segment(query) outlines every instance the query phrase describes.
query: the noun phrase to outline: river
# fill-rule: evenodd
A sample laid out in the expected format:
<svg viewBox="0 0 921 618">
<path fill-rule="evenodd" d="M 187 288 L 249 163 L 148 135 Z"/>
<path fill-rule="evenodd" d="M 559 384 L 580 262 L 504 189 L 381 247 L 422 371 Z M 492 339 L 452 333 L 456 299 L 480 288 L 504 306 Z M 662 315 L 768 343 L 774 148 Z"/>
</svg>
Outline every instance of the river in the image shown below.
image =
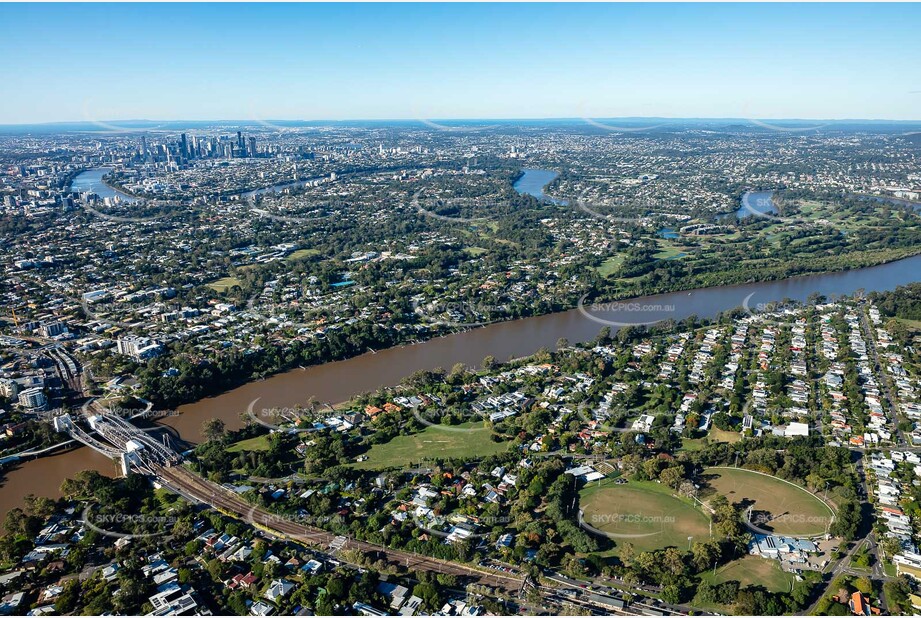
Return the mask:
<svg viewBox="0 0 921 618">
<path fill-rule="evenodd" d="M 862 194 L 852 194 L 861 199 L 875 201 L 875 202 L 892 204 L 898 206 L 908 206 L 921 213 L 921 202 L 913 201 L 901 198 L 885 196 L 878 196 Z"/>
<path fill-rule="evenodd" d="M 93 193 L 104 199 L 118 196 L 120 200 L 127 202 L 137 201 L 135 198 L 110 187 L 102 180 L 104 175 L 109 172 L 112 168 L 101 167 L 103 168 L 95 168 L 82 172 L 75 177 L 71 183 L 70 187 L 70 191 L 80 193 L 88 192 Z"/>
<path fill-rule="evenodd" d="M 187 441 L 200 441 L 202 421 L 214 417 L 222 418 L 229 430 L 242 426 L 240 415 L 249 408 L 286 407 L 307 403 L 311 398 L 318 402 L 339 402 L 366 391 L 392 385 L 416 370 L 451 366 L 458 362 L 476 366 L 489 354 L 501 360 L 530 354 L 543 347 L 553 347 L 561 336 L 575 343 L 592 339 L 608 321 L 613 331 L 620 325 L 643 324 L 665 319 L 679 320 L 692 315 L 707 317 L 741 305 L 747 299 L 750 307 L 787 298 L 804 301 L 813 293 L 828 295 L 849 294 L 857 290 L 876 291 L 890 290 L 898 285 L 916 281 L 921 270 L 921 256 L 866 269 L 793 278 L 781 281 L 721 287 L 651 296 L 624 301 L 606 311 L 596 311 L 591 307 L 492 325 L 412 345 L 367 354 L 347 360 L 295 370 L 242 386 L 224 394 L 180 407 L 178 413 L 162 421 Z M 94 469 L 107 474 L 115 473 L 115 466 L 90 449 L 82 448 L 26 462 L 7 470 L 0 486 L 0 506 L 4 511 L 21 504 L 26 494 L 58 496 L 61 482 L 77 470 Z M 559 175 L 556 171 L 525 168 L 513 187 L 520 193 L 551 200 L 542 189 Z M 97 168 L 77 175 L 70 188 L 76 191 L 91 191 L 103 197 L 126 196 L 106 186 L 101 179 L 109 168 Z M 772 191 L 748 192 L 735 215 L 740 218 L 757 212 L 773 212 Z"/>
<path fill-rule="evenodd" d="M 900 285 L 921 280 L 921 255 L 864 269 L 799 277 L 777 281 L 710 288 L 643 297 L 619 303 L 619 308 L 596 312 L 590 307 L 541 316 L 498 323 L 416 344 L 366 354 L 351 359 L 298 369 L 245 385 L 220 395 L 180 407 L 177 414 L 162 420 L 187 441 L 199 441 L 202 422 L 213 417 L 221 418 L 229 430 L 242 426 L 241 414 L 252 404 L 254 410 L 307 404 L 311 398 L 318 402 L 340 402 L 360 393 L 395 384 L 414 371 L 439 367 L 449 368 L 458 362 L 476 366 L 489 354 L 501 360 L 528 355 L 543 347 L 553 347 L 562 336 L 575 343 L 593 339 L 605 324 L 596 320 L 612 322 L 612 332 L 620 325 L 641 324 L 666 319 L 680 320 L 691 315 L 711 317 L 747 302 L 750 308 L 788 298 L 805 302 L 813 292 L 828 296 L 850 294 L 860 289 L 869 292 L 891 290 Z M 56 497 L 62 481 L 79 470 L 88 468 L 115 471 L 104 458 L 86 447 L 57 455 L 23 463 L 7 471 L 0 489 L 0 507 L 5 511 L 20 504 L 27 493 Z"/>
<path fill-rule="evenodd" d="M 521 169 L 521 174 L 513 185 L 513 189 L 520 194 L 525 194 L 530 195 L 540 200 L 545 200 L 557 204 L 565 205 L 568 202 L 547 196 L 544 192 L 544 188 L 559 176 L 558 172 L 552 170 L 538 169 L 526 169 Z"/>
<path fill-rule="evenodd" d="M 717 215 L 715 220 L 721 220 L 730 217 L 734 217 L 737 219 L 743 219 L 755 215 L 766 215 L 777 214 L 777 209 L 773 202 L 773 190 L 765 191 L 751 191 L 747 192 L 742 196 L 740 207 L 733 213 Z"/>
<path fill-rule="evenodd" d="M 615 332 L 618 325 L 638 325 L 666 319 L 679 320 L 689 316 L 714 317 L 720 312 L 741 306 L 746 300 L 751 308 L 788 298 L 805 302 L 813 292 L 828 296 L 850 294 L 860 289 L 871 291 L 891 290 L 899 285 L 919 280 L 921 256 L 864 269 L 799 277 L 779 281 L 710 288 L 642 297 L 619 303 L 620 308 L 594 312 L 591 307 L 505 322 L 442 337 L 425 342 L 365 354 L 351 359 L 295 370 L 243 386 L 223 394 L 181 407 L 178 414 L 164 420 L 186 439 L 200 440 L 200 425 L 206 419 L 220 416 L 231 429 L 241 426 L 240 414 L 258 399 L 254 409 L 302 404 L 312 397 L 319 402 L 340 402 L 356 394 L 395 384 L 402 378 L 420 369 L 449 368 L 457 361 L 476 366 L 489 354 L 501 360 L 528 355 L 543 347 L 554 347 L 560 337 L 579 343 L 592 339 L 605 324 L 597 320 L 607 320 Z"/>
</svg>

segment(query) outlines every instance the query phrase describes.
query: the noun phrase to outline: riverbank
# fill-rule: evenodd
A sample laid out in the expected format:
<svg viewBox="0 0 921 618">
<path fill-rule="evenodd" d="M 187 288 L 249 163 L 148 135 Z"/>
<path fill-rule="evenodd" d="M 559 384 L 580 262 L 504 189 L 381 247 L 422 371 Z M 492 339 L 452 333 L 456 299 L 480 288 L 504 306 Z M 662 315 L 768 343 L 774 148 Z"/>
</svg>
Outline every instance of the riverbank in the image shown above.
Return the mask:
<svg viewBox="0 0 921 618">
<path fill-rule="evenodd" d="M 784 280 L 715 287 L 634 298 L 606 310 L 591 313 L 600 323 L 577 309 L 498 323 L 435 337 L 422 344 L 408 344 L 365 353 L 348 359 L 295 368 L 179 407 L 176 414 L 159 419 L 157 424 L 187 442 L 201 441 L 201 423 L 211 418 L 221 418 L 228 430 L 241 428 L 245 411 L 308 405 L 311 400 L 320 403 L 342 402 L 364 392 L 395 385 L 413 372 L 462 363 L 476 368 L 487 355 L 502 360 L 525 357 L 544 347 L 553 348 L 561 337 L 575 343 L 592 340 L 606 324 L 615 332 L 621 327 L 654 320 L 681 320 L 694 315 L 707 319 L 745 304 L 752 308 L 786 299 L 806 302 L 813 293 L 828 296 L 848 295 L 862 289 L 866 292 L 891 290 L 898 286 L 921 280 L 921 254 L 913 257 L 863 269 L 794 277 Z M 94 469 L 110 475 L 117 473 L 114 463 L 88 448 L 79 448 L 25 462 L 7 471 L 0 492 L 0 507 L 7 509 L 21 505 L 26 494 L 57 496 L 62 481 L 83 469 Z"/>
<path fill-rule="evenodd" d="M 202 398 L 216 397 L 256 381 L 262 382 L 291 371 L 296 371 L 305 366 L 310 368 L 345 361 L 362 356 L 366 350 L 373 349 L 377 353 L 391 349 L 423 344 L 441 338 L 460 335 L 494 326 L 577 311 L 582 301 L 597 305 L 624 305 L 633 304 L 639 299 L 664 295 L 696 293 L 739 285 L 777 282 L 812 276 L 842 274 L 901 261 L 921 254 L 921 247 L 912 250 L 890 250 L 875 256 L 866 256 L 856 264 L 848 264 L 836 270 L 824 268 L 828 264 L 840 264 L 840 258 L 833 256 L 824 261 L 816 261 L 802 267 L 796 272 L 790 272 L 790 265 L 778 265 L 775 270 L 762 271 L 758 277 L 752 277 L 748 271 L 738 273 L 738 277 L 725 277 L 716 282 L 690 281 L 691 285 L 662 285 L 648 289 L 626 288 L 617 294 L 610 289 L 602 288 L 598 296 L 566 299 L 556 310 L 540 312 L 540 307 L 526 316 L 506 319 L 479 326 L 466 326 L 447 331 L 438 331 L 427 334 L 416 333 L 387 347 L 380 347 L 379 342 L 363 341 L 353 347 L 359 354 L 347 354 L 339 358 L 328 358 L 321 360 L 309 360 L 298 357 L 264 373 L 260 376 L 228 382 L 224 388 L 203 392 Z M 186 405 L 200 398 L 163 401 L 154 393 L 148 393 L 155 399 L 157 408 L 173 408 Z M 630 321 L 636 325 L 648 323 L 655 320 L 634 318 Z M 744 297 L 740 297 L 737 303 L 724 309 L 728 310 L 742 305 Z M 701 273 L 698 278 L 711 277 L 713 273 Z M 667 314 L 659 319 L 671 319 Z"/>
</svg>

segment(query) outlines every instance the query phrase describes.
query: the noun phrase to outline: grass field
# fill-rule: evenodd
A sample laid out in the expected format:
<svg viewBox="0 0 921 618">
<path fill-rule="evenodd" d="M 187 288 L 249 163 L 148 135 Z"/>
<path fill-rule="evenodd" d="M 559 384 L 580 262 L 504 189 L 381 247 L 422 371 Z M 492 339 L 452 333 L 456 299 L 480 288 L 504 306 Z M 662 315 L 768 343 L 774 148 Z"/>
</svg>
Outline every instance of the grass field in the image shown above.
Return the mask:
<svg viewBox="0 0 921 618">
<path fill-rule="evenodd" d="M 731 580 L 739 581 L 742 586 L 753 585 L 760 585 L 772 592 L 789 592 L 795 579 L 794 575 L 784 572 L 780 567 L 778 560 L 770 560 L 757 556 L 749 555 L 718 568 L 715 577 L 712 570 L 701 573 L 701 580 L 716 584 Z"/>
<path fill-rule="evenodd" d="M 611 480 L 587 485 L 580 493 L 580 507 L 583 512 L 584 523 L 606 534 L 619 545 L 623 543 L 631 543 L 638 551 L 647 551 L 672 546 L 687 550 L 689 536 L 698 541 L 709 540 L 709 518 L 689 501 L 674 496 L 669 488 L 658 483 L 633 481 L 619 486 Z"/>
<path fill-rule="evenodd" d="M 464 247 L 463 251 L 469 255 L 473 257 L 477 257 L 486 253 L 488 253 L 488 250 L 484 248 L 475 246 L 467 246 L 469 247 Z"/>
<path fill-rule="evenodd" d="M 902 323 L 907 326 L 911 330 L 921 330 L 921 320 L 914 320 L 903 318 L 896 318 L 896 320 Z"/>
<path fill-rule="evenodd" d="M 288 261 L 294 261 L 318 255 L 321 253 L 315 249 L 300 249 L 291 253 L 287 258 Z"/>
<path fill-rule="evenodd" d="M 446 427 L 431 426 L 418 433 L 398 436 L 386 443 L 374 445 L 367 453 L 368 460 L 353 464 L 356 468 L 367 469 L 379 469 L 393 467 L 406 467 L 427 459 L 487 456 L 503 452 L 509 449 L 511 442 L 495 442 L 490 439 L 491 430 L 485 427 L 479 421 Z"/>
<path fill-rule="evenodd" d="M 611 276 L 619 270 L 626 257 L 625 253 L 605 259 L 600 266 L 595 269 L 600 276 L 605 278 Z"/>
<path fill-rule="evenodd" d="M 755 517 L 754 523 L 759 527 L 780 534 L 798 536 L 818 535 L 824 533 L 831 520 L 832 512 L 821 500 L 804 489 L 770 476 L 739 468 L 708 468 L 703 475 L 709 486 L 718 493 L 722 494 L 733 504 L 743 503 L 746 509 L 750 505 L 754 507 Z"/>
<path fill-rule="evenodd" d="M 687 256 L 687 253 L 680 248 L 666 242 L 659 242 L 660 249 L 661 250 L 651 256 L 655 259 L 660 260 L 680 259 Z"/>
<path fill-rule="evenodd" d="M 246 451 L 265 451 L 269 449 L 268 438 L 267 434 L 239 441 L 229 446 L 226 450 L 231 453 Z"/>
<path fill-rule="evenodd" d="M 207 284 L 208 287 L 217 292 L 221 293 L 225 293 L 233 287 L 242 285 L 237 277 L 229 276 Z"/>
<path fill-rule="evenodd" d="M 711 441 L 734 443 L 739 441 L 743 438 L 740 433 L 736 431 L 728 431 L 719 429 L 715 427 L 712 427 L 709 434 Z"/>
<path fill-rule="evenodd" d="M 704 438 L 682 438 L 682 444 L 681 449 L 687 451 L 694 451 L 701 450 L 706 447 L 708 443 L 704 443 Z"/>
</svg>

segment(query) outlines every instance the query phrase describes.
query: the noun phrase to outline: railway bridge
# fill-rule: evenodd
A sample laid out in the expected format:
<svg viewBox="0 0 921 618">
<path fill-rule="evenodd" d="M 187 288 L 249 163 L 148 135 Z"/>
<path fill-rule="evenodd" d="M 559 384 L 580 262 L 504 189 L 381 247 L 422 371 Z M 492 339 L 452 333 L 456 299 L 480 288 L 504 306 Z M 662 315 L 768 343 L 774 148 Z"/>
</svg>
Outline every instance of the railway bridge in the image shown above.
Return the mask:
<svg viewBox="0 0 921 618">
<path fill-rule="evenodd" d="M 69 434 L 72 438 L 105 456 L 120 461 L 123 474 L 127 475 L 132 470 L 156 476 L 159 468 L 167 468 L 181 461 L 181 456 L 170 446 L 168 435 L 164 435 L 163 442 L 124 419 L 114 414 L 100 413 L 88 417 L 89 431 L 85 430 L 66 412 L 53 418 L 53 425 L 56 431 Z"/>
</svg>

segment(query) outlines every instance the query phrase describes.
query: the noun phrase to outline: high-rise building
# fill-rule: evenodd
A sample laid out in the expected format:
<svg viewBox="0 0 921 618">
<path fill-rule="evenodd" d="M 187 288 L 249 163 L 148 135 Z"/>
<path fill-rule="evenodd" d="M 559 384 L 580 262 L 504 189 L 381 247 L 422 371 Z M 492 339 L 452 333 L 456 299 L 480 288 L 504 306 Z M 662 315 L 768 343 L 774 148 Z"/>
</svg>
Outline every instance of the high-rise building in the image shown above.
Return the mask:
<svg viewBox="0 0 921 618">
<path fill-rule="evenodd" d="M 50 338 L 59 335 L 68 331 L 67 327 L 62 322 L 57 321 L 53 322 L 43 323 L 40 327 L 40 333 L 43 337 Z"/>
<path fill-rule="evenodd" d="M 18 396 L 19 405 L 28 410 L 39 410 L 44 409 L 47 404 L 47 399 L 41 387 L 34 387 L 21 391 Z"/>
<path fill-rule="evenodd" d="M 248 157 L 255 157 L 257 153 L 256 145 L 256 141 L 255 137 L 250 137 L 249 140 Z"/>
<path fill-rule="evenodd" d="M 163 349 L 162 346 L 150 338 L 133 335 L 128 335 L 117 340 L 117 349 L 119 353 L 130 356 L 139 361 L 151 358 L 161 353 Z"/>
</svg>

